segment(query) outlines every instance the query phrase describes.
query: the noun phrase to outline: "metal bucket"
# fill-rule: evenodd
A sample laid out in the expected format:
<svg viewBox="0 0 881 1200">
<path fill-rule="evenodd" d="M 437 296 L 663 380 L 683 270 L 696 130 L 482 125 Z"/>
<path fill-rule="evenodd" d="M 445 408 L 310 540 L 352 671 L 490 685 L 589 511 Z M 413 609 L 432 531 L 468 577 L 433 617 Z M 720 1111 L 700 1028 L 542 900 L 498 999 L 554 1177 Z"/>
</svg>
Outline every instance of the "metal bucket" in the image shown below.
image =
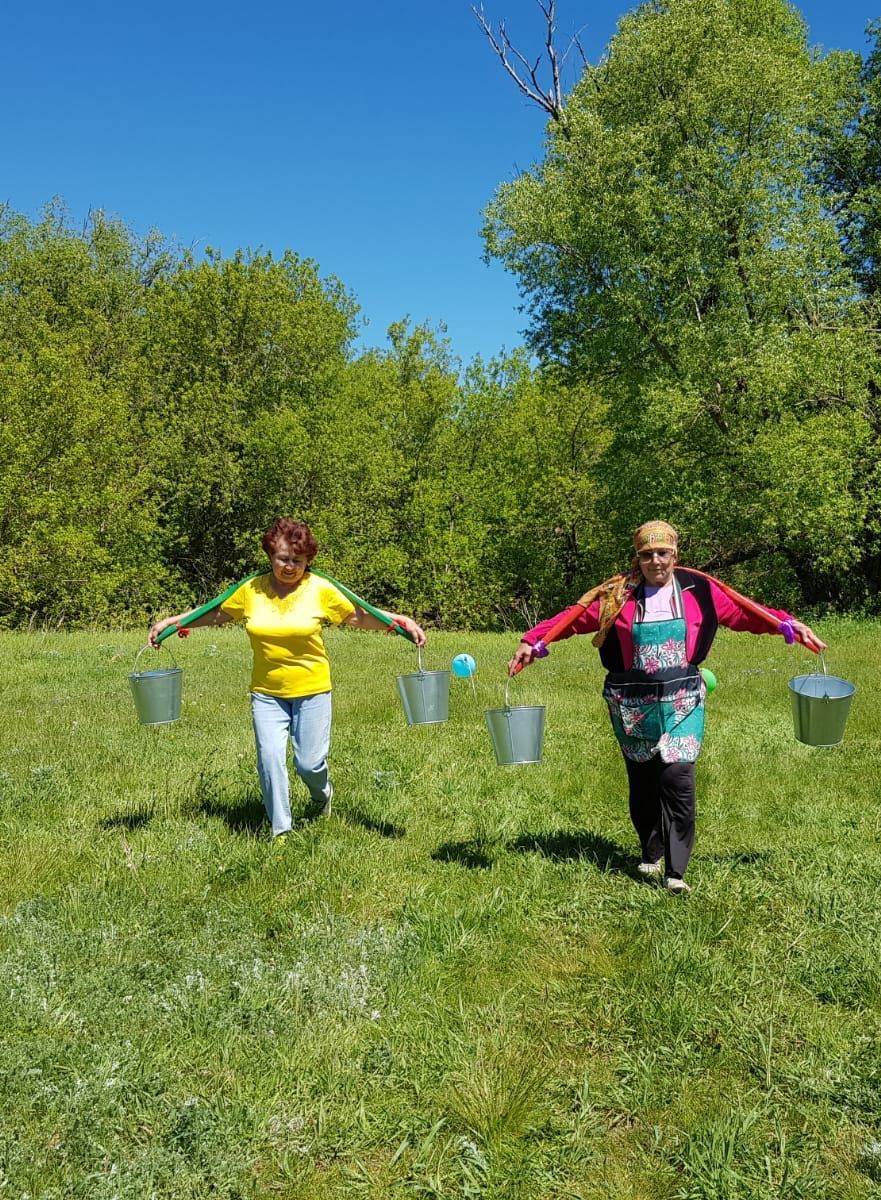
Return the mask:
<svg viewBox="0 0 881 1200">
<path fill-rule="evenodd" d="M 484 715 L 497 762 L 500 766 L 540 762 L 542 756 L 545 713 L 545 706 L 509 706 L 509 681 L 506 686 L 504 708 L 485 710 Z"/>
<path fill-rule="evenodd" d="M 426 671 L 422 668 L 421 649 L 417 648 L 418 673 L 396 676 L 396 681 L 408 725 L 420 725 L 447 722 L 450 682 L 450 670 Z"/>
<path fill-rule="evenodd" d="M 789 681 L 792 704 L 795 735 L 798 740 L 813 747 L 827 747 L 838 745 L 842 740 L 853 696 L 856 690 L 855 686 L 846 680 L 826 673 L 825 659 L 820 655 L 822 672 L 796 676 Z"/>
<path fill-rule="evenodd" d="M 173 668 L 141 672 L 136 671 L 138 660 L 144 651 L 153 648 L 148 645 L 138 652 L 132 672 L 128 677 L 139 721 L 143 725 L 158 725 L 178 721 L 181 713 L 182 669 L 175 664 Z"/>
</svg>

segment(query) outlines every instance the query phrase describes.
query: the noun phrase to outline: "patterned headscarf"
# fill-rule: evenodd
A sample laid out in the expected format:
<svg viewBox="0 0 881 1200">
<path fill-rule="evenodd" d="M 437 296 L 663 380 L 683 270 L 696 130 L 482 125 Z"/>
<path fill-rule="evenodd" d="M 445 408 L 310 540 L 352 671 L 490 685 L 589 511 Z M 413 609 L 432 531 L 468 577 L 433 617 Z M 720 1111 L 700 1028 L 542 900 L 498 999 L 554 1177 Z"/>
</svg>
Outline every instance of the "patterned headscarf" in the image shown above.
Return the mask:
<svg viewBox="0 0 881 1200">
<path fill-rule="evenodd" d="M 666 549 L 676 551 L 678 547 L 678 533 L 672 526 L 663 521 L 651 521 L 642 525 L 635 531 L 633 539 L 634 547 L 637 554 L 643 550 Z"/>
<path fill-rule="evenodd" d="M 600 597 L 599 628 L 591 643 L 598 648 L 602 646 L 618 615 L 626 602 L 642 581 L 642 574 L 639 568 L 638 558 L 634 557 L 629 571 L 614 575 L 581 597 L 578 603 L 586 608 Z M 651 521 L 640 526 L 634 533 L 633 541 L 636 554 L 647 549 L 678 549 L 678 534 L 672 526 L 662 521 Z"/>
</svg>

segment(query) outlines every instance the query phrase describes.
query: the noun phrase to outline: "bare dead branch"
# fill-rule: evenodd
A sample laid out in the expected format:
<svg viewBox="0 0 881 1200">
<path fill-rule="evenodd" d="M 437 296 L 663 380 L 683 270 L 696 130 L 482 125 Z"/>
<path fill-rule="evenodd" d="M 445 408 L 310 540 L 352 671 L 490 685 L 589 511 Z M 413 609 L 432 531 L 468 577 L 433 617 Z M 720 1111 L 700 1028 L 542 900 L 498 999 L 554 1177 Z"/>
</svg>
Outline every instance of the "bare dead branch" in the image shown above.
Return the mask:
<svg viewBox="0 0 881 1200">
<path fill-rule="evenodd" d="M 536 0 L 545 19 L 546 27 L 545 52 L 551 71 L 551 86 L 545 89 L 537 77 L 543 56 L 539 56 L 533 64 L 513 45 L 508 35 L 504 21 L 500 22 L 497 33 L 488 19 L 482 3 L 478 6 L 472 5 L 472 10 L 491 46 L 520 91 L 550 116 L 565 132 L 567 127 L 567 117 L 561 79 L 561 65 L 573 44 L 577 46 L 585 61 L 576 33 L 562 58 L 557 53 L 554 38 L 556 31 L 555 0 Z"/>
<path fill-rule="evenodd" d="M 582 65 L 585 69 L 590 65 L 580 40 L 580 35 L 587 26 L 583 26 L 573 34 L 568 45 L 561 58 L 561 65 L 564 64 L 574 46 L 578 50 L 581 60 Z"/>
<path fill-rule="evenodd" d="M 560 78 L 560 72 L 554 40 L 554 36 L 556 32 L 555 11 L 555 0 L 549 0 L 546 5 L 541 0 L 537 0 L 546 20 L 546 50 L 552 71 L 553 89 L 553 97 L 555 105 L 560 112 L 564 107 Z"/>
<path fill-rule="evenodd" d="M 499 32 L 506 49 L 515 55 L 526 68 L 536 88 L 540 89 L 536 76 L 541 60 L 541 55 L 536 59 L 534 64 L 530 63 L 528 59 L 519 51 L 515 48 L 508 37 L 506 25 L 502 22 L 499 26 Z"/>
</svg>

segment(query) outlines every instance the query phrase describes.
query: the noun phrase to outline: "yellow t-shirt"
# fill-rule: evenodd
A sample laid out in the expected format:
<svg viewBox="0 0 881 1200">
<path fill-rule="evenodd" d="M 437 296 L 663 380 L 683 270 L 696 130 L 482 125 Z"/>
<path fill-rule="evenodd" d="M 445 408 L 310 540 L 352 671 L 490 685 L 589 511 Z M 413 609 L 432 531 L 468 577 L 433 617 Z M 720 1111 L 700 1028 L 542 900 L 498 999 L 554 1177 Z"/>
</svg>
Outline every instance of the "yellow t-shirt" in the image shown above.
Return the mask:
<svg viewBox="0 0 881 1200">
<path fill-rule="evenodd" d="M 234 620 L 244 624 L 252 646 L 253 661 L 250 691 L 286 698 L 296 698 L 328 691 L 331 685 L 329 663 L 321 634 L 321 624 L 326 621 L 339 625 L 356 607 L 331 583 L 307 572 L 297 588 L 286 597 L 279 599 L 272 586 L 272 574 L 267 573 L 242 584 L 221 606 L 221 610 Z"/>
</svg>

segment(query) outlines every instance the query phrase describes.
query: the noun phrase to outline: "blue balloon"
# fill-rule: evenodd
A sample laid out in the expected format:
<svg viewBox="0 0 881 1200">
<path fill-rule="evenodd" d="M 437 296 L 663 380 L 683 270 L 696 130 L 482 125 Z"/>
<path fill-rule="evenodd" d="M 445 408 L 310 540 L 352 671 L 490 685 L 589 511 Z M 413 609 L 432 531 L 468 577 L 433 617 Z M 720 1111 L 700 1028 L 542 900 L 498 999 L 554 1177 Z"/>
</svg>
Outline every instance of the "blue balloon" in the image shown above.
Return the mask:
<svg viewBox="0 0 881 1200">
<path fill-rule="evenodd" d="M 476 670 L 476 664 L 474 658 L 468 654 L 463 653 L 456 656 L 452 661 L 452 670 L 455 675 L 460 678 L 469 678 Z"/>
</svg>

